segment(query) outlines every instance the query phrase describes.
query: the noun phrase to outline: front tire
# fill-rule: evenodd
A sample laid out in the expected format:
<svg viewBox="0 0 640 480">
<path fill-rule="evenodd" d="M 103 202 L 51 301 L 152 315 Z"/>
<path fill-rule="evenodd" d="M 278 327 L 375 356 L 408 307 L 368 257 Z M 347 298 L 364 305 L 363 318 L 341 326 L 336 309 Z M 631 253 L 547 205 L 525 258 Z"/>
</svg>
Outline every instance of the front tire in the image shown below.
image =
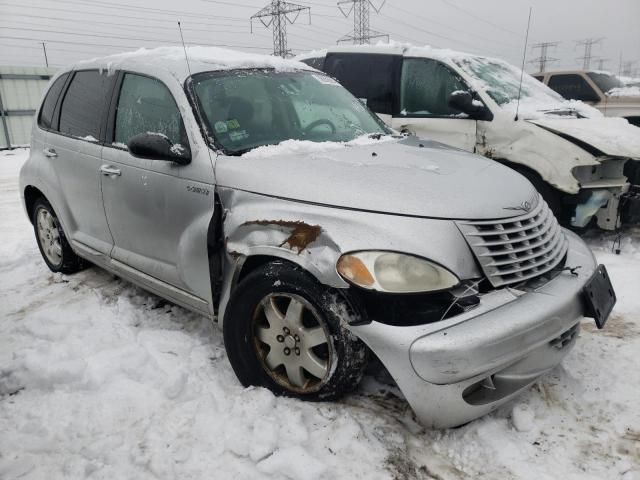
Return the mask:
<svg viewBox="0 0 640 480">
<path fill-rule="evenodd" d="M 58 272 L 66 274 L 70 274 L 75 273 L 84 267 L 84 263 L 81 258 L 76 255 L 71 248 L 67 240 L 61 225 L 51 205 L 42 197 L 35 201 L 32 216 L 32 222 L 38 246 L 42 256 L 49 269 L 53 272 Z"/>
<path fill-rule="evenodd" d="M 360 383 L 367 361 L 366 346 L 343 326 L 343 314 L 354 314 L 352 307 L 341 294 L 320 284 L 300 267 L 284 262 L 272 262 L 253 271 L 238 285 L 227 306 L 223 328 L 225 345 L 230 362 L 240 382 L 246 386 L 254 385 L 268 388 L 276 394 L 296 397 L 307 400 L 334 400 L 354 389 Z"/>
</svg>

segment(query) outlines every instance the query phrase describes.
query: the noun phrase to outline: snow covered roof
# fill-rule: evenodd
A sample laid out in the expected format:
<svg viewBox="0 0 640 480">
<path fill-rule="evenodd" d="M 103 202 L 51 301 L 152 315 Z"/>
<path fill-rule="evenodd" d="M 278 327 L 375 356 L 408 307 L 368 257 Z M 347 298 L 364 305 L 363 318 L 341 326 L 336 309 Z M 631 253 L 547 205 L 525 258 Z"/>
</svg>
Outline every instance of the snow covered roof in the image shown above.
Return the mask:
<svg viewBox="0 0 640 480">
<path fill-rule="evenodd" d="M 179 45 L 169 47 L 159 47 L 151 49 L 142 48 L 135 51 L 121 53 L 80 62 L 74 65 L 74 69 L 95 67 L 112 71 L 119 69 L 130 69 L 143 72 L 151 72 L 160 70 L 168 72 L 181 81 L 185 80 L 192 73 L 207 71 L 225 70 L 249 68 L 272 68 L 278 71 L 311 70 L 310 66 L 297 61 L 268 55 L 254 54 L 221 48 L 194 46 L 186 47 L 186 53 L 190 64 L 185 61 L 185 50 Z"/>
</svg>

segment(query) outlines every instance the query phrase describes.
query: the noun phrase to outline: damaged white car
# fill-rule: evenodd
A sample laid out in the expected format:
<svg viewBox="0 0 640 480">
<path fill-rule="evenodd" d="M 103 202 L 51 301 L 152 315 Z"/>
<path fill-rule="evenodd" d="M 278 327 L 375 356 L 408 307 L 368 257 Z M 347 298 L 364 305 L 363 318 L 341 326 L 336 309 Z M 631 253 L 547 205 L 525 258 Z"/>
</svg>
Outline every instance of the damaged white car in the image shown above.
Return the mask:
<svg viewBox="0 0 640 480">
<path fill-rule="evenodd" d="M 222 326 L 228 358 L 240 381 L 306 400 L 332 400 L 357 387 L 371 354 L 379 357 L 424 425 L 442 427 L 464 424 L 506 402 L 560 363 L 576 342 L 581 319 L 589 315 L 602 328 L 616 300 L 605 269 L 597 265 L 590 250 L 576 235 L 560 228 L 545 202 L 525 178 L 496 162 L 433 142 L 393 135 L 380 120 L 334 80 L 298 62 L 196 47 L 187 49 L 189 65 L 178 47 L 146 50 L 90 61 L 59 72 L 45 96 L 33 128 L 30 157 L 21 170 L 21 192 L 43 259 L 53 272 L 74 273 L 90 261 L 171 301 L 216 320 Z"/>
<path fill-rule="evenodd" d="M 616 230 L 622 223 L 640 223 L 640 129 L 619 118 L 605 118 L 595 109 L 581 102 L 570 102 L 525 73 L 520 88 L 520 70 L 503 61 L 446 50 L 393 45 L 337 47 L 328 50 L 301 55 L 300 60 L 333 76 L 396 130 L 415 134 L 488 157 L 509 166 L 528 178 L 543 196 L 562 224 L 580 229 L 593 222 L 605 230 Z"/>
</svg>

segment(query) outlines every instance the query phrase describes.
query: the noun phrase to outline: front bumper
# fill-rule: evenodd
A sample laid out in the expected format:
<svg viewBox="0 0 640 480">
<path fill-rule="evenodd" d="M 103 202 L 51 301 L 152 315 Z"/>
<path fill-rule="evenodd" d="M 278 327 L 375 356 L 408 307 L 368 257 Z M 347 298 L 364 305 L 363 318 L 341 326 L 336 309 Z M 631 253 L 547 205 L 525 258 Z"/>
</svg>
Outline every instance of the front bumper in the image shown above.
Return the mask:
<svg viewBox="0 0 640 480">
<path fill-rule="evenodd" d="M 480 305 L 469 311 L 436 323 L 412 327 L 399 327 L 374 322 L 367 325 L 350 327 L 375 353 L 393 377 L 419 419 L 426 427 L 445 428 L 460 425 L 488 413 L 515 396 L 541 376 L 558 365 L 574 345 L 583 313 L 582 290 L 596 268 L 596 262 L 590 250 L 574 233 L 566 232 L 569 243 L 566 265 L 572 267 L 581 266 L 576 275 L 564 271 L 541 287 L 527 292 L 506 288 L 494 291 L 481 297 Z"/>
</svg>

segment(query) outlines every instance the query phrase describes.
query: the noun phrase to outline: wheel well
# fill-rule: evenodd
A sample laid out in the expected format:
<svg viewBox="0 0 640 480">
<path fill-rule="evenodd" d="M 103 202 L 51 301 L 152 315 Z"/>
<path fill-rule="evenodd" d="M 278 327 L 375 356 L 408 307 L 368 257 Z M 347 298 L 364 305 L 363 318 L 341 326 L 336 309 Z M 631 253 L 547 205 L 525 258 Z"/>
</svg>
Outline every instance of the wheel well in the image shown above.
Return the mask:
<svg viewBox="0 0 640 480">
<path fill-rule="evenodd" d="M 274 261 L 278 261 L 290 263 L 295 266 L 295 264 L 279 257 L 272 256 L 266 255 L 254 255 L 246 258 L 238 274 L 237 279 L 237 284 L 250 273 L 256 269 L 266 264 Z"/>
<path fill-rule="evenodd" d="M 42 192 L 35 187 L 31 186 L 27 186 L 24 192 L 24 196 L 26 209 L 29 217 L 29 220 L 32 221 L 33 211 L 34 206 L 37 199 L 41 197 L 46 198 Z"/>
</svg>

